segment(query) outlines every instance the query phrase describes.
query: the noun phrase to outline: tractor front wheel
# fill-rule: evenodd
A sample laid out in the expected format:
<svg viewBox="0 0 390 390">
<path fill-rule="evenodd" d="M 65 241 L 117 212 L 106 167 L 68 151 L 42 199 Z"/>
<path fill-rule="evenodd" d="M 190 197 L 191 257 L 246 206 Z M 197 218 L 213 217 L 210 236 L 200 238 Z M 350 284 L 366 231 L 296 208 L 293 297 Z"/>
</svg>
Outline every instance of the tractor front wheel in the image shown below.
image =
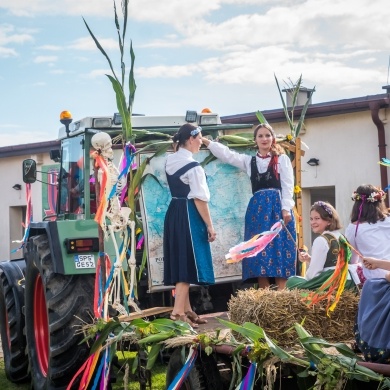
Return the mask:
<svg viewBox="0 0 390 390">
<path fill-rule="evenodd" d="M 93 301 L 94 275 L 65 275 L 54 273 L 52 260 L 47 235 L 39 235 L 30 239 L 27 249 L 26 287 L 25 298 L 26 332 L 32 382 L 33 389 L 56 389 L 65 388 L 88 357 L 90 346 L 86 343 L 80 343 L 83 339 L 82 326 L 93 321 Z"/>
<path fill-rule="evenodd" d="M 0 266 L 0 329 L 5 368 L 5 372 L 8 379 L 15 383 L 23 382 L 29 380 L 28 369 L 28 358 L 26 350 L 26 339 L 24 332 L 25 321 L 22 312 L 22 308 L 24 304 L 24 292 L 23 285 L 25 264 L 24 260 L 18 260 L 16 261 L 3 262 Z"/>
</svg>

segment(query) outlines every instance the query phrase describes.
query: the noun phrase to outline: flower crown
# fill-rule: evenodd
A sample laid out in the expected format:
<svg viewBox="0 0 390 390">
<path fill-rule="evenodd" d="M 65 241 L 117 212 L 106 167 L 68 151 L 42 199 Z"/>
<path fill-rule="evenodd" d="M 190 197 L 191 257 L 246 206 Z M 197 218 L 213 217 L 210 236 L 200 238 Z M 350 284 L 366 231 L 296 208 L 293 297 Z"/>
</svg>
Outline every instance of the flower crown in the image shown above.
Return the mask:
<svg viewBox="0 0 390 390">
<path fill-rule="evenodd" d="M 331 216 L 333 215 L 332 209 L 324 202 L 322 201 L 318 201 L 313 204 L 316 205 L 317 205 L 321 207 Z"/>
<path fill-rule="evenodd" d="M 369 196 L 368 196 L 364 194 L 361 194 L 355 191 L 353 193 L 351 197 L 352 201 L 357 201 L 362 200 L 362 202 L 370 202 L 372 203 L 381 201 L 385 199 L 386 198 L 386 194 L 383 190 L 379 189 L 380 190 L 372 192 Z"/>
</svg>

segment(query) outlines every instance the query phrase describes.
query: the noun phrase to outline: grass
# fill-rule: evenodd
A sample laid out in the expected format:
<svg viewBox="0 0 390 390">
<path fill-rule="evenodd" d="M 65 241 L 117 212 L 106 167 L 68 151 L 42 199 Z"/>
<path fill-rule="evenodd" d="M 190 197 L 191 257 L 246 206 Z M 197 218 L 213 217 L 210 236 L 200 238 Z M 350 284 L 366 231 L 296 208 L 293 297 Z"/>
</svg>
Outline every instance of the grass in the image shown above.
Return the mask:
<svg viewBox="0 0 390 390">
<path fill-rule="evenodd" d="M 152 371 L 152 386 L 153 390 L 165 390 L 165 385 L 166 371 L 167 365 L 157 361 Z M 16 390 L 14 389 L 25 390 L 30 389 L 30 383 L 16 384 L 11 382 L 6 378 L 4 366 L 4 360 L 0 358 L 0 389 L 3 390 Z M 119 365 L 123 367 L 127 360 L 131 368 L 131 366 L 135 356 L 135 352 L 126 352 L 124 358 L 122 353 L 118 353 Z M 117 372 L 117 381 L 113 385 L 113 390 L 123 389 L 123 371 Z M 128 390 L 139 390 L 140 387 L 138 382 L 133 381 L 129 381 Z"/>
</svg>

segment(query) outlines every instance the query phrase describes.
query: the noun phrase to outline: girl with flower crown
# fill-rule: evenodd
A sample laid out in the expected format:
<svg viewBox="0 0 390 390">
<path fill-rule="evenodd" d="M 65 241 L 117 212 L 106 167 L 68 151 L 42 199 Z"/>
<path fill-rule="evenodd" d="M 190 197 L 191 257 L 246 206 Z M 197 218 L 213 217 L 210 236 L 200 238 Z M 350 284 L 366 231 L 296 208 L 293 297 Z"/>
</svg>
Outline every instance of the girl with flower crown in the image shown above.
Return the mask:
<svg viewBox="0 0 390 390">
<path fill-rule="evenodd" d="M 242 263 L 242 279 L 247 282 L 257 282 L 260 288 L 270 287 L 270 277 L 275 278 L 275 283 L 279 289 L 283 289 L 288 277 L 295 274 L 296 257 L 295 240 L 296 236 L 295 223 L 292 211 L 295 203 L 293 199 L 294 177 L 290 159 L 285 153 L 282 147 L 276 143 L 275 132 L 269 124 L 260 124 L 254 130 L 254 140 L 258 149 L 256 155 L 241 154 L 231 150 L 223 144 L 203 138 L 203 142 L 216 157 L 222 161 L 237 167 L 246 172 L 251 181 L 253 195 L 248 204 L 245 219 L 245 231 L 244 238 L 246 242 L 255 235 L 270 230 L 271 226 L 282 219 L 289 233 L 283 228 L 278 236 L 260 253 L 256 256 L 245 258 Z"/>
<path fill-rule="evenodd" d="M 381 189 L 369 184 L 358 186 L 352 195 L 353 205 L 351 216 L 351 222 L 346 230 L 346 234 L 351 244 L 360 254 L 363 258 L 363 271 L 366 279 L 361 292 L 355 328 L 355 339 L 359 348 L 362 352 L 365 360 L 380 363 L 390 363 L 390 339 L 388 330 L 390 329 L 390 279 L 388 275 L 390 268 L 390 216 L 384 202 L 386 195 Z"/>
<path fill-rule="evenodd" d="M 305 251 L 299 251 L 299 261 L 310 263 L 304 277 L 295 276 L 288 279 L 286 286 L 289 290 L 296 288 L 313 290 L 319 288 L 333 273 L 336 266 L 340 250 L 340 244 L 339 239 L 342 235 L 340 231 L 342 227 L 338 213 L 330 203 L 322 201 L 318 201 L 313 204 L 310 210 L 310 223 L 313 233 L 320 234 L 313 242 L 311 255 Z M 354 265 L 350 265 L 348 268 L 353 277 L 349 275 L 346 284 L 345 289 L 355 288 L 355 284 L 354 280 L 358 281 Z"/>
<path fill-rule="evenodd" d="M 389 213 L 384 202 L 386 195 L 384 191 L 370 184 L 366 184 L 358 187 L 356 191 L 352 194 L 352 199 L 354 203 L 351 214 L 351 223 L 346 227 L 345 235 L 349 242 L 359 253 L 353 252 L 352 260 L 357 261 L 360 255 L 379 259 L 390 259 L 390 220 Z M 388 271 L 380 268 L 372 269 L 363 266 L 363 274 L 366 279 L 379 278 L 384 278 Z"/>
</svg>

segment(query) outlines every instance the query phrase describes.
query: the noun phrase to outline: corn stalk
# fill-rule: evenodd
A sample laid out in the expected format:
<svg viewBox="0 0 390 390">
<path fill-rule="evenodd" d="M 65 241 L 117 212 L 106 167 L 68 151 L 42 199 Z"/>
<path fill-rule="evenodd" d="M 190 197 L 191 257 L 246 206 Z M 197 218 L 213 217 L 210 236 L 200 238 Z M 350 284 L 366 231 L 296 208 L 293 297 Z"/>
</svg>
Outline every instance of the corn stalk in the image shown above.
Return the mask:
<svg viewBox="0 0 390 390">
<path fill-rule="evenodd" d="M 294 115 L 297 104 L 298 95 L 301 87 L 302 87 L 302 74 L 295 83 L 289 80 L 289 82 L 285 82 L 285 88 L 292 98 L 292 103 L 291 107 L 287 107 L 287 105 L 283 96 L 281 87 L 277 78 L 276 75 L 274 75 L 283 106 L 284 111 L 286 119 L 290 129 L 290 133 L 293 139 L 297 138 L 303 126 L 306 112 L 310 103 L 311 98 L 316 88 L 313 88 L 310 92 L 308 98 L 303 107 L 301 113 L 300 117 L 297 123 L 294 123 Z"/>
</svg>

